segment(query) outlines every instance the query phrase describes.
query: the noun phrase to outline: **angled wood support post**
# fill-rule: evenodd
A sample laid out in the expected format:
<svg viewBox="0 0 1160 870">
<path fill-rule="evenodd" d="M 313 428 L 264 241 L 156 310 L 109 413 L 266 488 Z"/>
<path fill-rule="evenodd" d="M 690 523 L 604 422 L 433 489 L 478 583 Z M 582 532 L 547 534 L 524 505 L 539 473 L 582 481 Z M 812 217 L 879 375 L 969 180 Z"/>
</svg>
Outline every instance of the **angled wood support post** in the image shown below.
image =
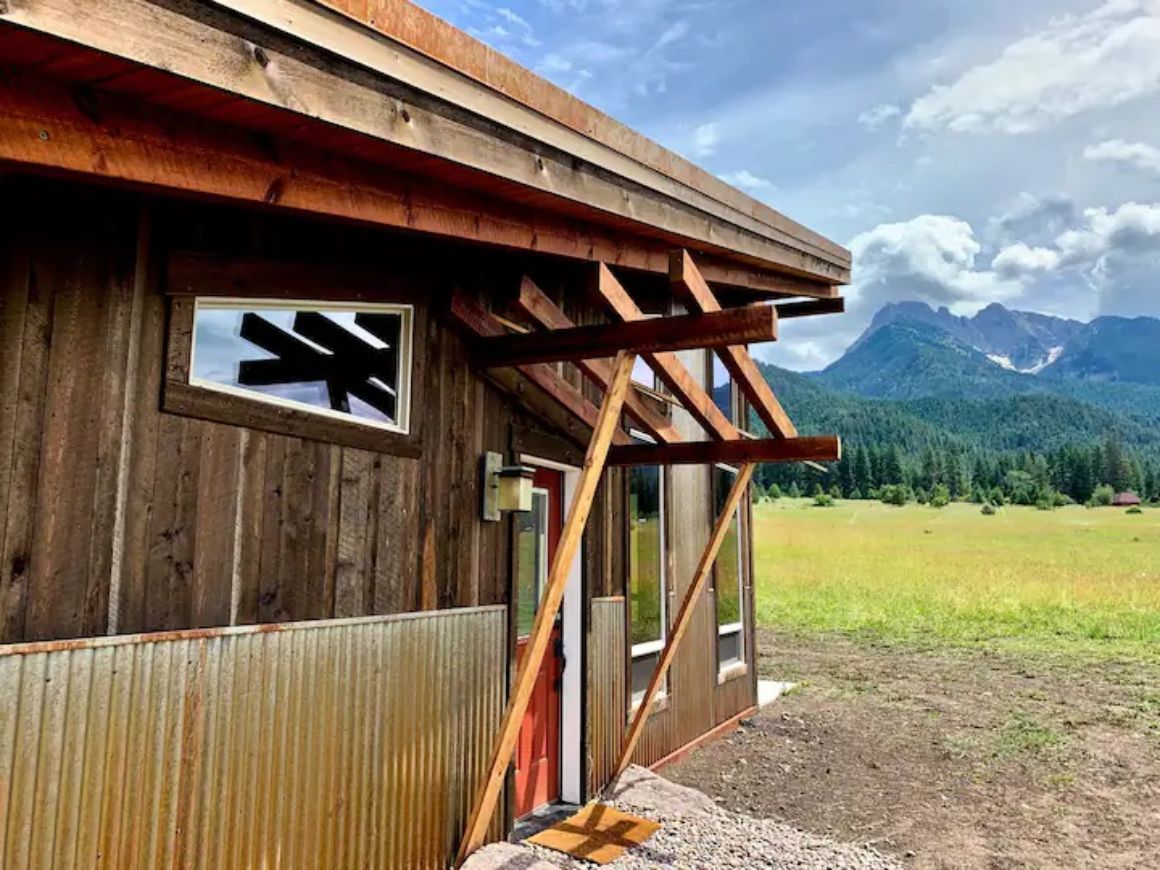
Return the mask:
<svg viewBox="0 0 1160 870">
<path fill-rule="evenodd" d="M 741 346 L 731 346 L 718 349 L 717 353 L 744 395 L 774 437 L 789 438 L 796 436 L 797 430 L 750 356 L 746 348 Z M 682 291 L 684 296 L 691 304 L 693 310 L 705 313 L 720 311 L 721 307 L 687 250 L 673 252 L 670 259 L 670 283 Z"/>
<path fill-rule="evenodd" d="M 751 463 L 741 467 L 705 550 L 702 555 L 666 642 L 654 673 L 625 738 L 618 761 L 614 768 L 613 781 L 621 775 L 628 766 L 647 722 L 652 704 L 675 657 L 682 639 L 691 623 L 695 609 L 708 577 L 726 536 L 733 517 L 749 485 L 756 466 Z"/>
<path fill-rule="evenodd" d="M 621 351 L 614 360 L 612 381 L 605 395 L 558 545 L 548 576 L 546 586 L 496 740 L 488 769 L 477 794 L 457 859 L 457 866 L 480 846 L 495 808 L 515 746 L 519 732 L 551 635 L 555 618 L 562 601 L 572 561 L 580 545 L 626 393 L 629 387 L 635 355 Z"/>
<path fill-rule="evenodd" d="M 526 275 L 522 281 L 519 295 L 513 304 L 520 313 L 546 330 L 568 329 L 575 325 L 545 293 Z M 669 418 L 656 410 L 640 394 L 635 388 L 630 388 L 625 397 L 625 409 L 644 431 L 661 443 L 678 443 L 684 440 Z M 600 388 L 606 390 L 611 382 L 612 372 L 611 359 L 589 359 L 576 361 L 577 367 L 586 378 Z"/>
</svg>

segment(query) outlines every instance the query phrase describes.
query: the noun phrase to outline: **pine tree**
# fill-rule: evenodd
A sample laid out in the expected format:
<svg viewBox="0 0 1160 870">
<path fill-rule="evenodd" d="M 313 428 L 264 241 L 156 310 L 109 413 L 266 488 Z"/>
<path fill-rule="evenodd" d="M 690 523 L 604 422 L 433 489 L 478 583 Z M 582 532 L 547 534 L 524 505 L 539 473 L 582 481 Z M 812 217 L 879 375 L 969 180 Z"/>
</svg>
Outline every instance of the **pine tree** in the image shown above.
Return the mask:
<svg viewBox="0 0 1160 870">
<path fill-rule="evenodd" d="M 855 460 L 855 488 L 866 497 L 875 486 L 868 451 L 864 448 L 857 448 Z"/>
</svg>

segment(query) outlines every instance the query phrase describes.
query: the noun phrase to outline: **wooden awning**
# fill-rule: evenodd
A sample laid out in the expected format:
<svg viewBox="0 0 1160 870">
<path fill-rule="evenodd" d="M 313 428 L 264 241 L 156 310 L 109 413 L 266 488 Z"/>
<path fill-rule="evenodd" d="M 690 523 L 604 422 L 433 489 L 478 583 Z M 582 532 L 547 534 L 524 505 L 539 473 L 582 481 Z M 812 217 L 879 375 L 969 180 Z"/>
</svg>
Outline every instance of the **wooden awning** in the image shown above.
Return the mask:
<svg viewBox="0 0 1160 870">
<path fill-rule="evenodd" d="M 518 332 L 510 322 L 499 319 L 461 292 L 453 294 L 451 318 L 474 337 L 473 348 L 481 369 L 513 369 L 561 411 L 592 429 L 599 409 L 559 374 L 550 363 L 574 361 L 587 381 L 607 391 L 613 370 L 607 358 L 621 351 L 637 355 L 649 365 L 672 396 L 705 430 L 709 440 L 688 442 L 650 400 L 643 388 L 631 384 L 624 397 L 624 411 L 656 444 L 635 443 L 622 428 L 615 427 L 608 465 L 643 465 L 833 461 L 840 459 L 840 441 L 834 436 L 802 438 L 748 353 L 748 343 L 776 340 L 778 319 L 842 311 L 841 300 L 723 309 L 688 252 L 681 249 L 670 257 L 670 279 L 676 294 L 687 301 L 691 314 L 648 318 L 606 264 L 598 264 L 595 293 L 615 320 L 609 324 L 577 326 L 525 275 L 513 308 L 536 329 Z M 717 353 L 751 406 L 772 434 L 770 438 L 754 438 L 741 431 L 679 360 L 675 351 L 709 347 Z"/>
<path fill-rule="evenodd" d="M 748 340 L 774 340 L 779 313 L 774 306 L 723 310 L 689 254 L 682 249 L 670 257 L 670 280 L 692 308 L 692 315 L 648 319 L 606 265 L 599 264 L 595 292 L 615 318 L 614 324 L 578 327 L 526 276 L 514 308 L 540 329 L 536 333 L 506 328 L 502 321 L 460 292 L 453 296 L 450 316 L 472 335 L 478 363 L 489 370 L 512 366 L 563 411 L 591 426 L 592 435 L 524 654 L 498 731 L 487 772 L 474 801 L 458 857 L 460 864 L 481 845 L 496 804 L 563 596 L 569 567 L 580 545 L 600 476 L 608 465 L 737 464 L 739 472 L 680 607 L 641 705 L 624 737 L 616 774 L 626 767 L 643 730 L 647 714 L 691 622 L 695 606 L 728 531 L 730 519 L 744 496 L 758 462 L 837 461 L 841 455 L 837 436 L 801 437 L 760 373 L 745 346 Z M 714 348 L 773 437 L 752 439 L 727 418 L 673 352 L 689 348 Z M 637 355 L 644 359 L 681 405 L 706 429 L 709 440 L 686 442 L 665 416 L 652 409 L 630 378 Z M 586 379 L 605 391 L 600 409 L 559 376 L 549 363 L 574 360 Z M 635 443 L 617 423 L 623 410 L 656 440 L 655 444 Z M 792 317 L 840 309 L 836 306 L 807 312 L 794 307 Z M 604 356 L 616 353 L 611 364 Z"/>
</svg>

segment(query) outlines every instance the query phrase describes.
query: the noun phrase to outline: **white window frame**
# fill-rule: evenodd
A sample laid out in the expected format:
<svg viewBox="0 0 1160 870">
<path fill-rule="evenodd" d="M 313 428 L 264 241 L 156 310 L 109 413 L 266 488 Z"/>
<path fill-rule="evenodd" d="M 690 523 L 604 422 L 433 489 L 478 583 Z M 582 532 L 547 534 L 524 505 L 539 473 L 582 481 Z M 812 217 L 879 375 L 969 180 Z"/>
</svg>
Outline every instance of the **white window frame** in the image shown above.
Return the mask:
<svg viewBox="0 0 1160 870">
<path fill-rule="evenodd" d="M 738 635 L 738 659 L 723 663 L 720 658 L 720 644 L 715 651 L 718 662 L 718 674 L 725 674 L 744 667 L 746 659 L 745 629 L 746 609 L 746 549 L 744 532 L 745 528 L 740 502 L 733 513 L 737 521 L 738 535 L 737 571 L 739 611 L 740 621 L 718 626 L 718 638 L 735 634 Z M 715 559 L 714 568 L 714 621 L 717 622 L 717 608 L 720 592 Z M 714 467 L 733 473 L 735 480 L 740 469 L 724 463 L 716 463 Z"/>
<path fill-rule="evenodd" d="M 193 328 L 190 340 L 189 385 L 261 403 L 290 408 L 359 426 L 409 435 L 412 394 L 414 305 L 393 303 L 333 302 L 314 300 L 231 297 L 197 297 L 194 301 Z M 272 311 L 359 312 L 392 313 L 401 315 L 398 381 L 394 388 L 397 395 L 398 423 L 379 421 L 307 403 L 270 395 L 201 378 L 194 376 L 197 347 L 197 317 L 200 310 L 257 311 L 268 310 Z"/>
<path fill-rule="evenodd" d="M 634 661 L 640 658 L 656 655 L 663 651 L 668 639 L 669 582 L 667 566 L 667 517 L 665 507 L 666 484 L 664 466 L 655 466 L 658 470 L 659 545 L 660 551 L 659 569 L 660 573 L 660 617 L 661 637 L 656 640 L 630 645 L 630 659 Z M 657 441 L 645 433 L 634 429 L 629 429 L 630 437 L 654 445 Z M 643 700 L 643 693 L 631 692 L 631 668 L 629 678 L 631 697 L 631 710 L 635 711 Z M 630 561 L 628 579 L 628 612 L 631 620 L 631 608 L 632 592 L 631 588 L 632 568 Z M 666 674 L 665 684 L 659 689 L 654 703 L 666 698 L 668 694 L 668 682 Z"/>
</svg>

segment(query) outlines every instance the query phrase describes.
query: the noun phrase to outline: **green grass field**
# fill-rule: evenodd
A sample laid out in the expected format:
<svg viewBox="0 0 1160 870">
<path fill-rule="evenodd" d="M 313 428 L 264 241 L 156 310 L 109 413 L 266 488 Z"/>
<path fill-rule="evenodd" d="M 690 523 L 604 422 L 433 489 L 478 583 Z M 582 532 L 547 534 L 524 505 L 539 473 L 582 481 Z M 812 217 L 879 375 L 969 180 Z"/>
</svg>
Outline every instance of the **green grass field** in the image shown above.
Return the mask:
<svg viewBox="0 0 1160 870">
<path fill-rule="evenodd" d="M 1071 507 L 1052 512 L 1011 507 L 992 517 L 982 516 L 977 505 L 954 504 L 942 510 L 915 505 L 898 508 L 871 502 L 843 502 L 831 508 L 815 508 L 812 501 L 783 499 L 754 506 L 754 527 L 758 622 L 767 627 L 814 632 L 836 631 L 875 640 L 913 644 L 979 644 L 1160 659 L 1160 509 L 1129 516 L 1124 510 Z"/>
</svg>

